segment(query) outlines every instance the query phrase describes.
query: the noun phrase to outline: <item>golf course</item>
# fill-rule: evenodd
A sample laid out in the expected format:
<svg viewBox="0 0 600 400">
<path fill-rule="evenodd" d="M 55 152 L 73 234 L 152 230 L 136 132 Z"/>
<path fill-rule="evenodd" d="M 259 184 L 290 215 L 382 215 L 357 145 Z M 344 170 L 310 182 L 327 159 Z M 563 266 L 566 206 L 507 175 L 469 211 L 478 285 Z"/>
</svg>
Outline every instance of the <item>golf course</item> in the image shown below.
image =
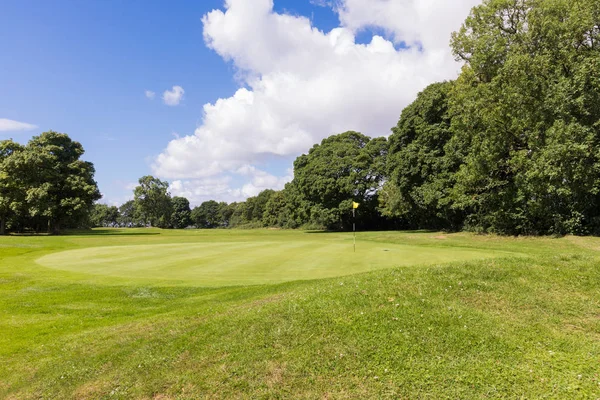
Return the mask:
<svg viewBox="0 0 600 400">
<path fill-rule="evenodd" d="M 206 230 L 104 229 L 53 236 L 0 236 L 0 398 L 147 399 L 250 398 L 593 398 L 600 396 L 600 237 L 527 238 L 422 231 L 406 232 L 358 232 L 355 253 L 352 234 L 277 230 Z"/>
</svg>

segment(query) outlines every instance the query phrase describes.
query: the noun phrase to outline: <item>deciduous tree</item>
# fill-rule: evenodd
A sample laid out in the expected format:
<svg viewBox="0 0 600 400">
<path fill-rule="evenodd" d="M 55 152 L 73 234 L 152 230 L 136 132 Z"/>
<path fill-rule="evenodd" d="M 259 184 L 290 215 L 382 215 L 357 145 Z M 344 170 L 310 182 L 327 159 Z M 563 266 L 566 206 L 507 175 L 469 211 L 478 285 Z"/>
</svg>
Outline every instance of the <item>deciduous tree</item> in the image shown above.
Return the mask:
<svg viewBox="0 0 600 400">
<path fill-rule="evenodd" d="M 168 191 L 169 183 L 152 176 L 145 176 L 139 179 L 139 184 L 134 191 L 134 198 L 140 213 L 145 224 L 165 228 L 169 226 L 172 210 L 171 198 Z"/>
</svg>

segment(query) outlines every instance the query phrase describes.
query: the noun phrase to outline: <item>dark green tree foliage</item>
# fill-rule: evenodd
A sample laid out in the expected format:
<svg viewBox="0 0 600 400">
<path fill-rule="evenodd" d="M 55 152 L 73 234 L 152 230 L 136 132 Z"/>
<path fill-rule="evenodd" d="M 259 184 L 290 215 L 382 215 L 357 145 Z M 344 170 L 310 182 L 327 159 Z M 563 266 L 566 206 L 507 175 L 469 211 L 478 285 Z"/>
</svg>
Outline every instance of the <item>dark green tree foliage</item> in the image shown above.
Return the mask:
<svg viewBox="0 0 600 400">
<path fill-rule="evenodd" d="M 179 197 L 175 196 L 177 197 L 173 197 L 171 201 L 172 205 L 171 226 L 176 229 L 181 229 L 190 226 L 192 222 L 191 217 L 191 212 L 189 200 L 183 197 Z"/>
<path fill-rule="evenodd" d="M 277 191 L 272 194 L 265 206 L 265 210 L 263 214 L 263 226 L 274 227 L 278 226 L 281 227 L 286 227 L 287 223 L 286 218 L 286 197 L 284 191 Z"/>
<path fill-rule="evenodd" d="M 16 152 L 23 151 L 23 146 L 10 140 L 0 141 L 0 235 L 5 235 L 6 227 L 9 222 L 14 223 L 16 214 L 24 209 L 25 199 L 25 188 L 18 184 L 17 176 L 10 168 L 11 164 L 7 160 Z M 8 218 L 13 217 L 10 222 Z"/>
<path fill-rule="evenodd" d="M 461 151 L 456 141 L 452 141 L 451 120 L 448 110 L 448 97 L 454 83 L 446 82 L 432 84 L 419 94 L 414 102 L 403 110 L 397 126 L 392 129 L 392 134 L 389 138 L 389 154 L 387 158 L 389 179 L 379 193 L 379 198 L 382 214 L 392 217 L 399 217 L 413 227 L 426 228 L 461 228 L 463 214 L 453 209 L 450 194 L 454 181 L 455 174 L 462 162 Z"/>
<path fill-rule="evenodd" d="M 143 221 L 146 224 L 150 223 L 151 226 L 165 228 L 169 226 L 172 212 L 172 207 L 171 198 L 168 189 L 168 182 L 160 180 L 152 176 L 145 176 L 139 179 L 139 186 L 135 187 L 134 194 L 135 201 Z"/>
<path fill-rule="evenodd" d="M 222 224 L 222 220 L 221 207 L 219 203 L 213 200 L 203 202 L 200 206 L 194 208 L 191 213 L 191 218 L 194 224 L 198 228 L 205 228 L 207 229 L 220 227 Z"/>
<path fill-rule="evenodd" d="M 73 227 L 80 226 L 87 220 L 93 202 L 101 197 L 96 183 L 93 178 L 95 171 L 92 163 L 79 160 L 84 151 L 80 143 L 71 140 L 68 135 L 50 131 L 32 138 L 24 148 L 14 152 L 3 161 L 3 175 L 7 174 L 12 183 L 24 197 L 24 201 L 12 201 L 11 210 L 24 218 L 24 225 L 39 227 L 43 222 L 48 227 L 48 231 L 57 232 L 63 227 Z"/>
<path fill-rule="evenodd" d="M 119 215 L 119 209 L 115 206 L 109 206 L 105 204 L 95 204 L 92 209 L 90 216 L 90 222 L 93 227 L 112 227 L 118 225 Z"/>
<path fill-rule="evenodd" d="M 268 202 L 275 192 L 275 190 L 267 189 L 260 192 L 257 196 L 248 198 L 246 201 L 246 206 L 244 212 L 244 218 L 246 222 L 253 223 L 251 222 L 261 225 L 263 222 L 263 216 Z"/>
<path fill-rule="evenodd" d="M 137 204 L 134 200 L 130 200 L 123 204 L 119 208 L 119 213 L 118 222 L 120 226 L 127 227 L 134 227 L 141 226 L 143 223 Z"/>
<path fill-rule="evenodd" d="M 232 215 L 233 211 L 228 205 L 226 202 L 219 202 L 218 206 L 218 210 L 220 225 L 223 227 L 229 227 L 230 223 L 231 213 Z"/>
<path fill-rule="evenodd" d="M 311 205 L 309 214 L 311 222 L 332 229 L 343 229 L 351 226 L 351 208 L 352 200 L 361 203 L 359 217 L 363 226 L 367 224 L 376 225 L 378 221 L 377 204 L 377 191 L 383 180 L 385 172 L 385 160 L 387 153 L 387 142 L 385 138 L 372 139 L 357 132 L 350 131 L 341 134 L 328 137 L 310 150 L 308 154 L 298 157 L 294 163 L 294 177 L 293 184 L 299 192 Z"/>
<path fill-rule="evenodd" d="M 456 57 L 467 62 L 452 92 L 450 110 L 453 116 L 452 125 L 458 140 L 469 145 L 469 151 L 458 174 L 454 194 L 456 205 L 469 213 L 467 225 L 474 229 L 506 233 L 575 233 L 598 232 L 600 228 L 600 203 L 598 195 L 600 180 L 600 28 L 600 2 L 585 0 L 488 0 L 474 9 L 462 28 L 453 35 L 452 46 Z"/>
<path fill-rule="evenodd" d="M 227 212 L 230 216 L 229 220 L 229 224 L 228 226 L 232 228 L 242 226 L 248 222 L 245 217 L 246 213 L 246 202 L 234 202 L 228 205 Z"/>
</svg>

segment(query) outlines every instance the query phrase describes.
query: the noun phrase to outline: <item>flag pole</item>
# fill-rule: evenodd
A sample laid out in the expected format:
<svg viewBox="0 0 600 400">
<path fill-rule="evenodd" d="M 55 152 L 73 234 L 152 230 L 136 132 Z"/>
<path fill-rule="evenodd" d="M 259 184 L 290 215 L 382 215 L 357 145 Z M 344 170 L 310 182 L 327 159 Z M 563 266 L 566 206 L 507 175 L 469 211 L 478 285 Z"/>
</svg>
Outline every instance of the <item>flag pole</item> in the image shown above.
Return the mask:
<svg viewBox="0 0 600 400">
<path fill-rule="evenodd" d="M 354 254 L 356 251 L 356 239 L 355 222 L 355 208 L 352 209 L 353 213 L 353 238 Z"/>
</svg>

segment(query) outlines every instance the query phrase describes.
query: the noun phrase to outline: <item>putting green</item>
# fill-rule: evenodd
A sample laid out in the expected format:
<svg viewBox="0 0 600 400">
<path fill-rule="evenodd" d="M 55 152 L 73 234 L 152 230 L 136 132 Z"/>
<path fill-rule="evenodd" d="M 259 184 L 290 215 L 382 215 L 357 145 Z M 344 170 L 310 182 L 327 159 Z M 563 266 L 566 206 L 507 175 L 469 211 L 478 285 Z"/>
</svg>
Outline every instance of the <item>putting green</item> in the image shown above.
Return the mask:
<svg viewBox="0 0 600 400">
<path fill-rule="evenodd" d="M 38 259 L 37 263 L 48 268 L 105 277 L 132 279 L 136 281 L 141 279 L 159 282 L 184 282 L 191 285 L 206 286 L 249 285 L 340 276 L 379 269 L 418 264 L 429 264 L 487 258 L 507 254 L 487 250 L 392 244 L 377 242 L 360 242 L 355 254 L 349 240 L 322 240 L 314 239 L 299 241 L 269 241 L 262 240 L 238 242 L 207 242 L 97 247 L 70 250 L 49 254 Z"/>
</svg>

